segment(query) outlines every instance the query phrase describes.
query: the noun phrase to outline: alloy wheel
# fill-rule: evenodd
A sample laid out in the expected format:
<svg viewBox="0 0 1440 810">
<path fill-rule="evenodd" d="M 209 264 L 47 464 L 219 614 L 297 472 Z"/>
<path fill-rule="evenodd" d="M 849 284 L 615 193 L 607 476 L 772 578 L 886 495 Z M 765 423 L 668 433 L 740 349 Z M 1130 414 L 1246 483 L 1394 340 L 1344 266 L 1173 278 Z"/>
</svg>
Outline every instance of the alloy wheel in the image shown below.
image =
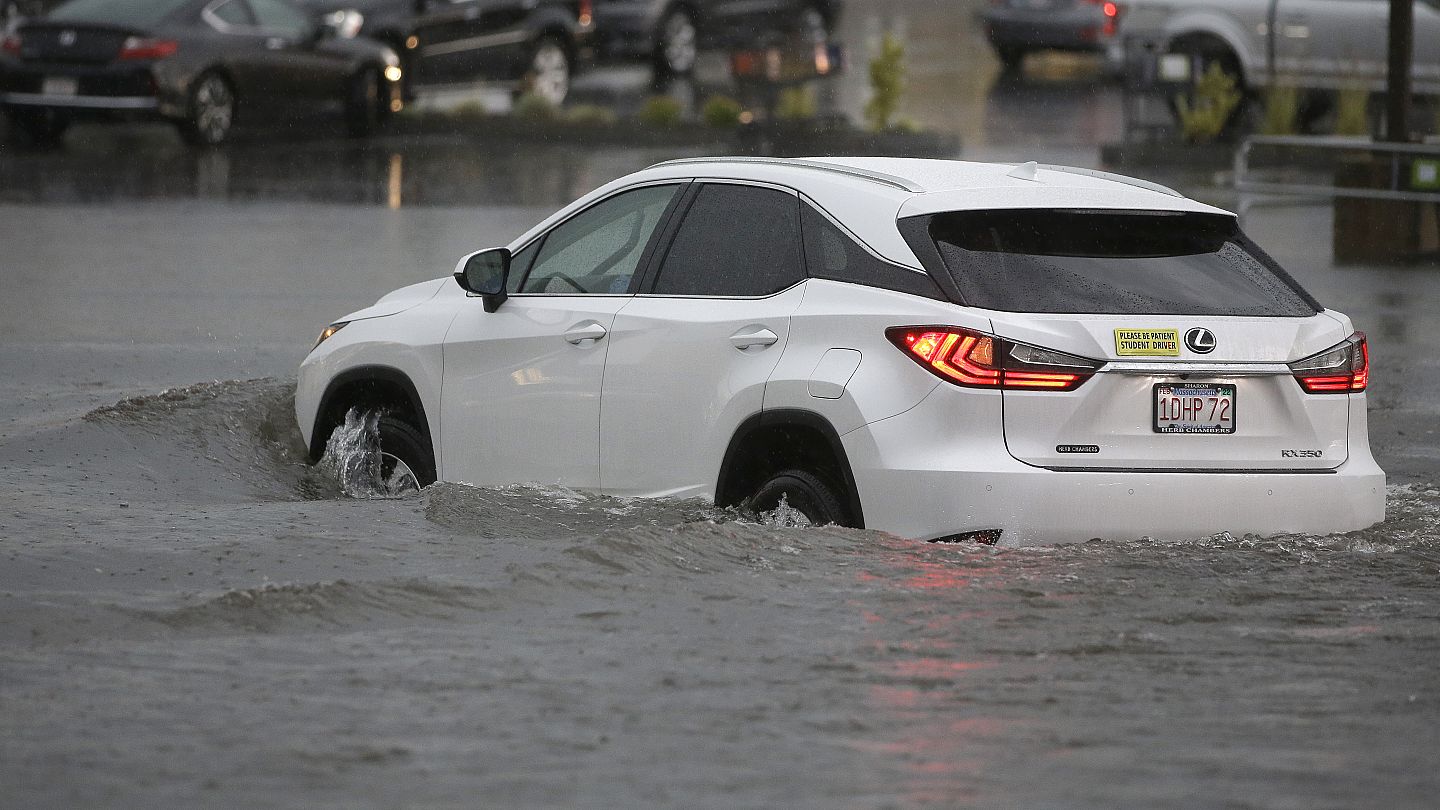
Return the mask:
<svg viewBox="0 0 1440 810">
<path fill-rule="evenodd" d="M 194 129 L 205 144 L 215 145 L 224 141 L 232 125 L 235 105 L 234 97 L 227 82 L 219 76 L 210 75 L 201 79 L 193 94 Z"/>
<path fill-rule="evenodd" d="M 661 27 L 660 48 L 662 64 L 671 74 L 685 74 L 693 70 L 698 57 L 698 30 L 689 12 L 678 8 L 667 16 Z"/>
<path fill-rule="evenodd" d="M 531 88 L 534 93 L 556 105 L 561 104 L 568 93 L 570 77 L 570 59 L 563 46 L 553 39 L 546 38 L 538 44 L 531 62 L 532 83 Z"/>
</svg>

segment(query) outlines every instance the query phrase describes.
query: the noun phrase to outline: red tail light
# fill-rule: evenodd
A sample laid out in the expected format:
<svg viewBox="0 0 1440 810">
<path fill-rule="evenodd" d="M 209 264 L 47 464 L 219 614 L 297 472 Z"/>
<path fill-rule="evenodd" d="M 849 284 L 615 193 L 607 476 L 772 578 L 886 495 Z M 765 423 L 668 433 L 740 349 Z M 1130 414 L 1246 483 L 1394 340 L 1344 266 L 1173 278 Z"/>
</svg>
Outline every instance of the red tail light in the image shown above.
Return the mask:
<svg viewBox="0 0 1440 810">
<path fill-rule="evenodd" d="M 1367 340 L 1364 333 L 1358 331 L 1345 341 L 1325 351 L 1288 364 L 1298 382 L 1307 393 L 1349 393 L 1363 391 L 1367 388 L 1370 371 Z"/>
<path fill-rule="evenodd" d="M 0 42 L 0 50 L 9 55 L 20 57 L 22 49 L 20 36 L 17 34 L 12 34 L 4 37 Z"/>
<path fill-rule="evenodd" d="M 579 4 L 577 20 L 580 27 L 588 27 L 593 21 L 593 0 L 580 0 Z"/>
<path fill-rule="evenodd" d="M 983 333 L 955 327 L 892 327 L 885 333 L 892 342 L 914 360 L 936 375 L 954 384 L 968 387 L 1064 391 L 1074 390 L 1091 377 L 1100 364 L 1091 360 L 1048 349 L 1017 343 Z"/>
<path fill-rule="evenodd" d="M 125 40 L 117 59 L 124 60 L 157 60 L 167 58 L 178 52 L 178 42 L 171 40 L 130 37 Z"/>
</svg>

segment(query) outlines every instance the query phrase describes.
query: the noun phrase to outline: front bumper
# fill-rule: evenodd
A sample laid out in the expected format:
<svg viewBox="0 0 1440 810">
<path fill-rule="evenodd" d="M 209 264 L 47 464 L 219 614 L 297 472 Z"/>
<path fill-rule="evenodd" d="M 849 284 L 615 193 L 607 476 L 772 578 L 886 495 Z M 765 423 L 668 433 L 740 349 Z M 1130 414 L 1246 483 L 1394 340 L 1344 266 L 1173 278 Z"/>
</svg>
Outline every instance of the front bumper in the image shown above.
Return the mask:
<svg viewBox="0 0 1440 810">
<path fill-rule="evenodd" d="M 1002 545 L 1028 545 L 1106 539 L 1185 540 L 1222 533 L 1271 535 L 1288 533 L 1325 534 L 1361 529 L 1385 519 L 1385 476 L 1369 451 L 1362 396 L 1355 397 L 1361 406 L 1352 410 L 1349 460 L 1330 472 L 1061 472 L 1030 466 L 1011 457 L 999 428 L 1001 396 L 953 398 L 942 387 L 907 413 L 865 426 L 842 437 L 862 503 L 866 526 L 915 539 L 931 539 L 987 529 L 1000 529 Z"/>
</svg>

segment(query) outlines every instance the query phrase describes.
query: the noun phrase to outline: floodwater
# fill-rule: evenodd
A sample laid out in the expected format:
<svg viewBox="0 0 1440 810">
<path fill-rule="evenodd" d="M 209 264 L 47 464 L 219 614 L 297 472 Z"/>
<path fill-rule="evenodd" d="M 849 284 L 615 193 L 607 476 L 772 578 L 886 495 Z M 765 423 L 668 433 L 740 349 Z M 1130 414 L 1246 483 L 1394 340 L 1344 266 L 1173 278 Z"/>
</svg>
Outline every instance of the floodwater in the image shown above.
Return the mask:
<svg viewBox="0 0 1440 810">
<path fill-rule="evenodd" d="M 1310 537 L 1224 535 L 1174 543 L 1110 541 L 1024 548 L 923 544 L 871 531 L 791 528 L 694 501 L 623 501 L 547 487 L 474 488 L 444 483 L 402 498 L 373 497 L 331 468 L 305 465 L 292 411 L 293 372 L 323 325 L 403 284 L 446 275 L 463 252 L 505 242 L 567 200 L 623 172 L 678 154 L 634 149 L 509 148 L 440 139 L 359 146 L 338 141 L 250 140 L 218 153 L 189 153 L 166 129 L 82 130 L 62 152 L 0 155 L 0 808 L 126 807 L 1279 808 L 1433 807 L 1440 788 L 1440 267 L 1338 267 L 1330 260 L 1328 207 L 1257 205 L 1245 227 L 1322 301 L 1350 314 L 1371 339 L 1370 427 L 1375 454 L 1390 476 L 1387 522 L 1362 532 Z M 969 106 L 913 111 L 966 128 L 967 154 L 1093 163 L 1095 142 L 1113 136 L 1115 93 L 1065 78 L 994 87 Z M 971 81 L 942 56 L 927 57 L 917 82 Z M 1182 184 L 1182 189 L 1233 208 L 1224 189 Z M 872 17 L 852 17 L 862 39 Z"/>
</svg>

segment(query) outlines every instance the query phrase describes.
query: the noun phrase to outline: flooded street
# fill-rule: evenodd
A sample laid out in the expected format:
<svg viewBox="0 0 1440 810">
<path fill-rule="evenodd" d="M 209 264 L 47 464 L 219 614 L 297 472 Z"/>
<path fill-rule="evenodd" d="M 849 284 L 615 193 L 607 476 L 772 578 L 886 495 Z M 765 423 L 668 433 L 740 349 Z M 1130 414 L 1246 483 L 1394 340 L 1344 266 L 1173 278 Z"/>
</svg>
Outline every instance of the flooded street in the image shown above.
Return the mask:
<svg viewBox="0 0 1440 810">
<path fill-rule="evenodd" d="M 1258 538 L 1236 533 L 1173 543 L 1110 541 L 1025 548 L 924 544 L 865 530 L 785 528 L 695 501 L 625 501 L 543 486 L 482 489 L 443 483 L 406 498 L 347 497 L 333 471 L 308 466 L 293 413 L 294 371 L 325 324 L 399 286 L 449 274 L 462 253 L 507 242 L 564 202 L 625 172 L 688 153 L 677 149 L 478 144 L 453 137 L 242 141 L 220 152 L 191 152 L 162 127 L 120 131 L 80 128 L 62 151 L 28 153 L 0 145 L 0 692 L 0 808 L 152 807 L 1277 808 L 1433 807 L 1440 790 L 1440 303 L 1440 267 L 1339 267 L 1331 260 L 1329 205 L 1256 205 L 1245 229 L 1325 305 L 1348 313 L 1371 340 L 1371 446 L 1389 476 L 1386 523 L 1346 535 Z M 932 99 L 970 82 L 952 103 L 914 102 L 918 120 L 962 134 L 966 157 L 1098 164 L 1097 145 L 1119 133 L 1117 88 L 1070 74 L 1071 60 L 1033 61 L 1028 81 L 997 80 L 994 60 L 941 47 L 946 37 L 983 49 L 972 22 L 947 28 L 896 3 L 873 15 L 852 1 L 851 42 L 900 24 L 915 35 L 916 81 Z M 1234 210 L 1234 192 L 1180 167 L 1134 172 Z M 837 90 L 843 107 L 864 103 L 849 83 Z"/>
</svg>

